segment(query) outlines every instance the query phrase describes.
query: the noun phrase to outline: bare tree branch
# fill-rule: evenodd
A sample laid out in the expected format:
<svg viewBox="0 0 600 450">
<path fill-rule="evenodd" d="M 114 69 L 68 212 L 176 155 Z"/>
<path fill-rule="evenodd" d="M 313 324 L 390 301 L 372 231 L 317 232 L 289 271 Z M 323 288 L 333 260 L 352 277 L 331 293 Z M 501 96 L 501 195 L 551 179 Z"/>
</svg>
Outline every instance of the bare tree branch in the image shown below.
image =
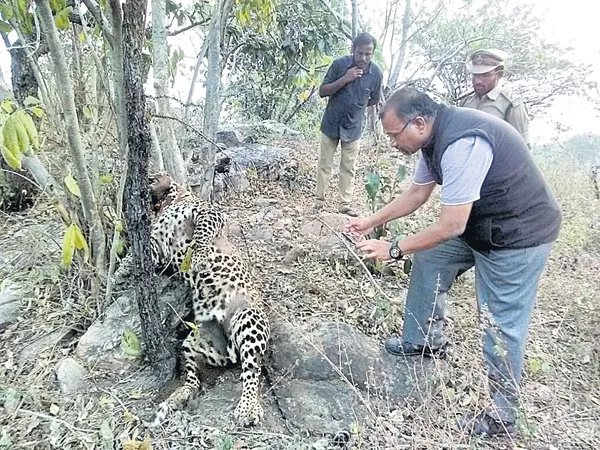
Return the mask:
<svg viewBox="0 0 600 450">
<path fill-rule="evenodd" d="M 101 28 L 111 48 L 114 48 L 115 42 L 113 31 L 111 26 L 106 18 L 103 14 L 101 8 L 95 0 L 82 0 L 97 23 Z M 116 44 L 121 45 L 121 42 Z"/>
</svg>

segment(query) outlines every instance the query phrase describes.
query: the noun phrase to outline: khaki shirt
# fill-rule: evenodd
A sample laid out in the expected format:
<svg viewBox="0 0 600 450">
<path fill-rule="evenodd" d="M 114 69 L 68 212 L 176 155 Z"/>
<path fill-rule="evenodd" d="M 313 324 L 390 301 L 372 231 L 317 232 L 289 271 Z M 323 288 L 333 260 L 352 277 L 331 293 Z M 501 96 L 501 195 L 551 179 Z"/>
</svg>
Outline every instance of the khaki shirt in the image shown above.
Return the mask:
<svg viewBox="0 0 600 450">
<path fill-rule="evenodd" d="M 530 146 L 529 131 L 529 118 L 525 104 L 520 100 L 512 98 L 509 93 L 502 89 L 501 83 L 498 83 L 494 89 L 480 98 L 476 93 L 469 95 L 460 102 L 460 106 L 480 110 L 493 115 L 506 121 L 519 131 L 519 132 L 525 140 L 528 146 Z"/>
</svg>

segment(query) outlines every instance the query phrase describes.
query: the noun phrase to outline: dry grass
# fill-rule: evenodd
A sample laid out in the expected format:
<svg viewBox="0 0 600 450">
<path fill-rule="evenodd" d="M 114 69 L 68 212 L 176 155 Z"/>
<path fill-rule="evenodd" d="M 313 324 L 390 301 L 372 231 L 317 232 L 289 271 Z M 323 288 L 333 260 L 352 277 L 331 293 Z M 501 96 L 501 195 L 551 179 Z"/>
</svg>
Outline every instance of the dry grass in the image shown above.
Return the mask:
<svg viewBox="0 0 600 450">
<path fill-rule="evenodd" d="M 434 374 L 443 383 L 433 383 L 436 387 L 421 393 L 417 401 L 402 405 L 390 405 L 390 411 L 373 410 L 366 422 L 352 425 L 354 449 L 524 448 L 533 449 L 600 448 L 600 361 L 595 344 L 600 336 L 600 311 L 595 295 L 600 282 L 600 205 L 587 185 L 573 183 L 574 173 L 547 172 L 566 214 L 563 231 L 542 279 L 537 307 L 533 316 L 522 395 L 523 436 L 519 441 L 474 439 L 455 430 L 456 417 L 467 410 L 476 411 L 488 405 L 473 285 L 468 277 L 456 284 L 450 295 L 452 319 L 447 332 L 455 344 L 454 356 Z M 15 237 L 15 230 L 33 229 L 24 225 L 52 221 L 41 205 L 22 216 L 2 216 L 0 242 L 3 254 L 11 248 L 24 259 L 19 271 L 9 274 L 30 286 L 20 320 L 5 332 L 0 347 L 0 388 L 10 406 L 0 411 L 0 448 L 107 448 L 137 436 L 139 429 L 135 414 L 144 414 L 153 402 L 142 393 L 123 391 L 116 382 L 112 389 L 97 390 L 90 395 L 67 398 L 60 395 L 53 377 L 56 361 L 71 352 L 78 336 L 96 315 L 96 301 L 87 297 L 89 290 L 77 272 L 61 272 L 57 255 L 41 244 L 52 241 L 26 231 Z M 256 203 L 257 198 L 277 199 L 277 208 L 287 211 L 289 237 L 276 237 L 274 244 L 237 238 L 236 243 L 252 263 L 264 294 L 279 319 L 294 321 L 343 321 L 380 340 L 401 330 L 401 315 L 372 286 L 362 270 L 354 264 L 334 264 L 322 261 L 312 252 L 293 265 L 282 264 L 281 257 L 296 242 L 299 228 L 311 214 L 316 145 L 292 143 L 300 166 L 294 180 L 277 183 L 251 182 L 252 190 L 228 199 L 230 217 L 250 232 L 250 217 L 264 208 Z M 212 429 L 195 425 L 194 418 L 184 414 L 181 418 L 188 437 L 169 433 L 154 438 L 154 448 L 250 448 L 305 449 L 318 438 L 277 433 L 267 430 Z M 33 360 L 22 360 L 18 351 L 39 336 L 68 327 L 74 328 L 71 335 Z M 404 276 L 378 278 L 381 288 L 391 296 L 400 298 L 407 281 Z M 407 223 L 411 230 L 435 218 L 435 204 Z M 369 166 L 376 155 L 367 149 L 361 153 L 360 168 Z M 335 187 L 331 187 L 329 209 L 335 212 Z M 13 447 L 1 446 L 10 440 Z M 366 203 L 358 205 L 366 212 Z"/>
</svg>

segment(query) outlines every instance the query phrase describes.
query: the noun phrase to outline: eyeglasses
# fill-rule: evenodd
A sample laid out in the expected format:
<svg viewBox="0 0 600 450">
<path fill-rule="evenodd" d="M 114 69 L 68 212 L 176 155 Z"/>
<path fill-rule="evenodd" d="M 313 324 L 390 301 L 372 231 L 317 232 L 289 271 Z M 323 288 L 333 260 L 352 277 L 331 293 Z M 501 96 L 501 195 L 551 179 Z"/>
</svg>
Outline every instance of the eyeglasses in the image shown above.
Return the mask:
<svg viewBox="0 0 600 450">
<path fill-rule="evenodd" d="M 394 140 L 397 144 L 399 138 L 406 129 L 417 116 L 415 116 L 405 123 L 405 124 L 401 130 L 402 131 L 400 131 L 396 133 L 388 134 L 389 138 Z"/>
</svg>

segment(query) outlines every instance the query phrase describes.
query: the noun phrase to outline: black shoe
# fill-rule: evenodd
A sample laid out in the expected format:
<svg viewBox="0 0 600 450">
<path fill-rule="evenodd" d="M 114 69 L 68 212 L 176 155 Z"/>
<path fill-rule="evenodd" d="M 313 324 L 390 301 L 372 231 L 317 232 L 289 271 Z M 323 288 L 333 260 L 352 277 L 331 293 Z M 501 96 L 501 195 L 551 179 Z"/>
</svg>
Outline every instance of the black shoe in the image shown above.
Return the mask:
<svg viewBox="0 0 600 450">
<path fill-rule="evenodd" d="M 505 422 L 497 420 L 484 412 L 478 414 L 468 413 L 463 415 L 458 421 L 458 428 L 463 431 L 466 431 L 473 435 L 502 436 L 517 436 L 517 425 L 513 422 Z"/>
<path fill-rule="evenodd" d="M 420 356 L 435 357 L 441 359 L 445 359 L 449 352 L 450 346 L 448 342 L 443 343 L 440 347 L 433 348 L 429 346 L 421 346 L 402 341 L 400 338 L 393 337 L 387 339 L 385 342 L 385 348 L 388 353 L 397 356 L 403 356 L 407 357 L 412 356 Z"/>
</svg>

